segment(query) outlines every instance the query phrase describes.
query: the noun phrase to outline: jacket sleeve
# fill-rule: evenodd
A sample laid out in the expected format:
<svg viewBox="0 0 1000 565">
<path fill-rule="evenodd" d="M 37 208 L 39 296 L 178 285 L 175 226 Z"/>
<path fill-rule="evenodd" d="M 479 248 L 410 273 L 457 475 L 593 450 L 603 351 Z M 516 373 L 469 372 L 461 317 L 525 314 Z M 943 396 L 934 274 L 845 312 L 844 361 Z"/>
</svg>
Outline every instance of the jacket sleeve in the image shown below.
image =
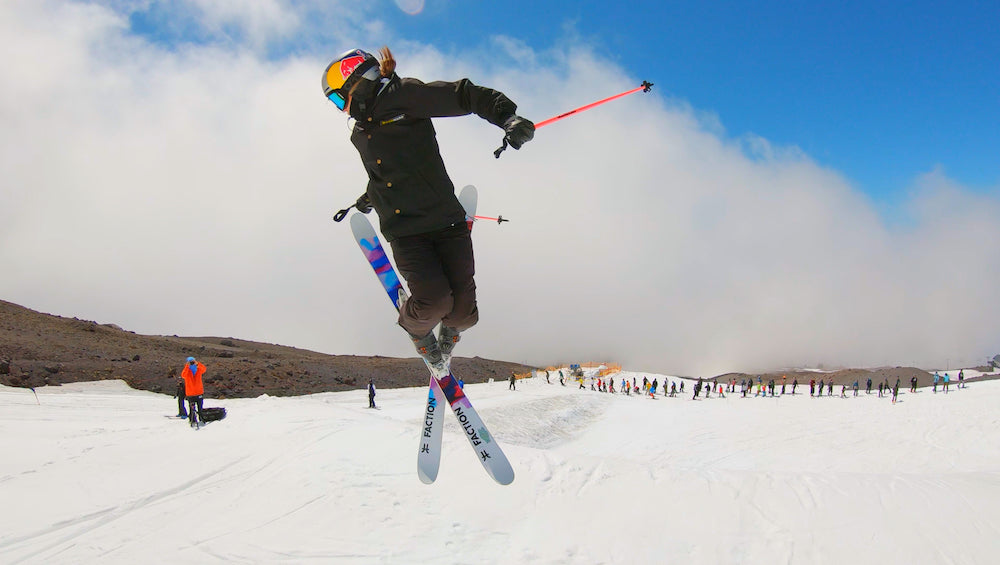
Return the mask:
<svg viewBox="0 0 1000 565">
<path fill-rule="evenodd" d="M 492 89 L 475 85 L 468 78 L 453 82 L 436 81 L 424 84 L 420 80 L 407 78 L 401 81 L 402 95 L 406 101 L 407 111 L 412 117 L 425 118 L 462 116 L 473 113 L 499 127 L 510 117 L 514 115 L 517 107 L 515 103 L 502 93 Z"/>
</svg>

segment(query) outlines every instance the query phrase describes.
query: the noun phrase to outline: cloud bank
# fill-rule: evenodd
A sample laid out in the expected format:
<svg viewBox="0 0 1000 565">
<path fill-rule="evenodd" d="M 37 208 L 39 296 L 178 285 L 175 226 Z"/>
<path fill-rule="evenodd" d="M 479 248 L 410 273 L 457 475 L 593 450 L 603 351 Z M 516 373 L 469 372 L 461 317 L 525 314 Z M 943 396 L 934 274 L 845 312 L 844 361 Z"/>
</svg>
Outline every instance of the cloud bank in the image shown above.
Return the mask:
<svg viewBox="0 0 1000 565">
<path fill-rule="evenodd" d="M 0 270 L 0 298 L 48 312 L 112 322 L 142 333 L 235 336 L 342 354 L 411 356 L 410 347 L 350 236 L 331 216 L 361 193 L 366 181 L 344 118 L 320 95 L 319 76 L 331 58 L 348 47 L 392 45 L 403 76 L 449 80 L 465 77 L 505 92 L 519 104 L 519 113 L 537 121 L 658 77 L 639 76 L 573 38 L 542 48 L 501 36 L 457 54 L 399 36 L 369 13 L 343 13 L 312 2 L 183 2 L 187 26 L 200 25 L 197 41 L 163 40 L 136 28 L 137 17 L 166 9 L 164 4 L 79 3 L 12 1 L 0 6 L 0 47 L 16 56 L 0 79 Z M 983 361 L 1000 346 L 1000 306 L 996 289 L 1000 267 L 1000 201 L 996 193 L 970 192 L 936 169 L 917 176 L 901 222 L 887 223 L 857 185 L 798 151 L 751 135 L 731 136 L 717 119 L 655 88 L 541 129 L 532 143 L 493 159 L 502 132 L 476 117 L 437 120 L 439 141 L 455 185 L 476 184 L 482 213 L 512 218 L 508 225 L 477 224 L 475 232 L 481 323 L 466 334 L 460 353 L 537 364 L 590 360 L 618 361 L 633 369 L 696 375 L 787 366 L 912 364 L 931 368 Z"/>
</svg>

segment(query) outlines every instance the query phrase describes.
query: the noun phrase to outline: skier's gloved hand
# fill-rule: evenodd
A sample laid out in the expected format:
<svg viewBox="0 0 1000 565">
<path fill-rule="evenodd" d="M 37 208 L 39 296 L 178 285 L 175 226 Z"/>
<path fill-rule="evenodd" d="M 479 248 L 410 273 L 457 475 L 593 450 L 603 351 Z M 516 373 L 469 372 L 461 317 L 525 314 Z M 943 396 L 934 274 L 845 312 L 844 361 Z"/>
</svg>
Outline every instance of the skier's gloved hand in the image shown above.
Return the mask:
<svg viewBox="0 0 1000 565">
<path fill-rule="evenodd" d="M 517 150 L 525 143 L 533 139 L 535 128 L 534 123 L 526 119 L 516 115 L 512 115 L 503 124 L 506 139 L 510 146 Z"/>
<path fill-rule="evenodd" d="M 372 209 L 372 205 L 367 193 L 363 193 L 357 200 L 355 204 L 355 208 L 360 212 L 364 214 L 369 213 Z"/>
</svg>

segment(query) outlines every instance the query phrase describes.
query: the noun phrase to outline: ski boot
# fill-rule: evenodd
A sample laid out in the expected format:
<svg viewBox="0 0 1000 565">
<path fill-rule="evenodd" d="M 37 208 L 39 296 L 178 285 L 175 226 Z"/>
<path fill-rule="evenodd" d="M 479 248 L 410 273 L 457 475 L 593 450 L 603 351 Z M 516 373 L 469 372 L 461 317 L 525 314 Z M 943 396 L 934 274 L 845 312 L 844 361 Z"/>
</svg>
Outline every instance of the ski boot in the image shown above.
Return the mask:
<svg viewBox="0 0 1000 565">
<path fill-rule="evenodd" d="M 432 369 L 438 372 L 444 372 L 446 368 L 445 361 L 442 355 L 442 352 L 437 339 L 431 331 L 423 337 L 410 336 L 415 346 L 418 353 Z"/>
<path fill-rule="evenodd" d="M 438 341 L 440 350 L 442 354 L 446 359 L 450 359 L 455 346 L 461 338 L 460 336 L 460 332 L 454 328 L 445 326 L 442 325 Z"/>
</svg>

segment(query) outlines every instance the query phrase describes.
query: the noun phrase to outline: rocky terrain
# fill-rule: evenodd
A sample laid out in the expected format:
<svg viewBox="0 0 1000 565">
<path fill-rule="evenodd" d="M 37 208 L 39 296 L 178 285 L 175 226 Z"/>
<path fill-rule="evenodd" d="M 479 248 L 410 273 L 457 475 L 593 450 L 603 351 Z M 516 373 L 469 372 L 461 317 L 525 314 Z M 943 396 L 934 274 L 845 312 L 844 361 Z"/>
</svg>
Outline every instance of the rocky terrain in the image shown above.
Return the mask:
<svg viewBox="0 0 1000 565">
<path fill-rule="evenodd" d="M 206 396 L 214 398 L 254 397 L 261 395 L 288 396 L 363 388 L 372 377 L 380 389 L 426 385 L 428 373 L 421 359 L 330 355 L 285 346 L 218 337 L 186 337 L 140 335 L 110 324 L 40 313 L 9 302 L 0 301 L 0 383 L 10 386 L 32 387 L 82 381 L 121 379 L 136 389 L 172 394 L 185 358 L 193 355 L 210 368 L 205 378 Z M 454 370 L 467 382 L 482 382 L 490 379 L 507 379 L 512 371 L 522 373 L 531 369 L 520 364 L 476 358 L 457 357 L 453 361 Z"/>
</svg>

